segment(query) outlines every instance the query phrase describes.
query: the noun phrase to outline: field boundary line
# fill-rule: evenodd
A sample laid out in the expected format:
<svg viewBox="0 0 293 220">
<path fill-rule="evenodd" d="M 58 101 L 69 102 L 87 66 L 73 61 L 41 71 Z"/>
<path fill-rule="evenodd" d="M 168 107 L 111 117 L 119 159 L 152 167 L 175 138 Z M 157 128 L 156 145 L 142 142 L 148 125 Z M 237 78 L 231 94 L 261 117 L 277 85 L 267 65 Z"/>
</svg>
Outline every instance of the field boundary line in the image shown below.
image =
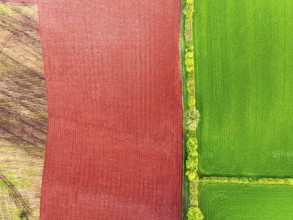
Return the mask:
<svg viewBox="0 0 293 220">
<path fill-rule="evenodd" d="M 272 185 L 292 185 L 293 187 L 293 178 L 263 178 L 243 177 L 216 177 L 211 176 L 207 177 L 200 177 L 199 179 L 199 183 L 226 183 L 245 184 L 253 184 Z"/>
</svg>

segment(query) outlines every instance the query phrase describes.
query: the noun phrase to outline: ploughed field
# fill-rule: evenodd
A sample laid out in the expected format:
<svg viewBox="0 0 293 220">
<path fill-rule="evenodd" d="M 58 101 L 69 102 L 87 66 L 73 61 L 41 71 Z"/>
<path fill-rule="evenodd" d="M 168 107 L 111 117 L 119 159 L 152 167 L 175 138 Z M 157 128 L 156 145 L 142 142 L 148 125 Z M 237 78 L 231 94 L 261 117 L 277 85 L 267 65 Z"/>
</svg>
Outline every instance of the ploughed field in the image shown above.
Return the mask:
<svg viewBox="0 0 293 220">
<path fill-rule="evenodd" d="M 38 28 L 38 21 L 37 6 L 32 4 L 27 5 L 23 4 L 5 3 L 0 3 L 0 110 L 0 219 L 38 219 L 40 191 L 44 157 L 47 123 L 47 110 L 45 84 Z"/>
</svg>

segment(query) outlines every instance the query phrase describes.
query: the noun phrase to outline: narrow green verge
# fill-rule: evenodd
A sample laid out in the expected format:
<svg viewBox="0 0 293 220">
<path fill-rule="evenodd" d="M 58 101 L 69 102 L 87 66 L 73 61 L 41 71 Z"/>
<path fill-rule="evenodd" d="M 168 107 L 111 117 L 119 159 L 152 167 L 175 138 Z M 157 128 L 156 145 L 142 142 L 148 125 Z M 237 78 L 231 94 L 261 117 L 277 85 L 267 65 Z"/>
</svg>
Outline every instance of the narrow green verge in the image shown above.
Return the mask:
<svg viewBox="0 0 293 220">
<path fill-rule="evenodd" d="M 273 185 L 293 185 L 293 178 L 257 178 L 239 177 L 203 177 L 199 179 L 200 183 L 230 183 L 249 184 L 254 184 Z"/>
<path fill-rule="evenodd" d="M 193 22 L 194 4 L 194 0 L 184 0 L 183 4 L 183 14 L 182 21 L 183 25 L 182 27 L 183 31 L 181 40 L 182 42 L 183 60 L 182 64 L 183 68 L 183 95 L 184 115 L 184 119 L 185 153 L 184 151 L 185 166 L 184 170 L 185 174 L 184 181 L 183 180 L 184 185 L 187 185 L 187 189 L 183 187 L 183 189 L 188 191 L 188 195 L 187 204 L 182 206 L 187 210 L 187 217 L 185 213 L 182 219 L 195 220 L 200 220 L 204 218 L 199 208 L 198 203 L 198 185 L 199 181 L 198 170 L 198 151 L 197 153 L 198 143 L 196 137 L 196 130 L 199 119 L 199 114 L 196 108 L 195 86 L 194 65 L 194 58 L 193 35 Z M 184 200 L 186 198 L 183 196 Z"/>
</svg>

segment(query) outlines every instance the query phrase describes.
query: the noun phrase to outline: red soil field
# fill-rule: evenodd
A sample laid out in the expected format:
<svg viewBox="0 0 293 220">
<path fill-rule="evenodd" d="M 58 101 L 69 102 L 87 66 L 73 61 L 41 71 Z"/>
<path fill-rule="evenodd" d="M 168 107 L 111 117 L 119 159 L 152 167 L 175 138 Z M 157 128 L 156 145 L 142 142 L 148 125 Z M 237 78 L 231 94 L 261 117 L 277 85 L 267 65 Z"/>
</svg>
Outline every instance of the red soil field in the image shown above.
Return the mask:
<svg viewBox="0 0 293 220">
<path fill-rule="evenodd" d="M 90 0 L 86 1 L 78 0 L 67 1 L 63 0 L 39 0 L 40 30 L 47 85 L 49 124 L 45 164 L 41 198 L 41 220 L 91 219 L 96 220 L 122 219 L 149 220 L 181 220 L 182 130 L 181 80 L 179 68 L 179 42 L 180 0 L 152 0 L 144 1 L 130 0 L 126 1 L 114 0 Z"/>
</svg>

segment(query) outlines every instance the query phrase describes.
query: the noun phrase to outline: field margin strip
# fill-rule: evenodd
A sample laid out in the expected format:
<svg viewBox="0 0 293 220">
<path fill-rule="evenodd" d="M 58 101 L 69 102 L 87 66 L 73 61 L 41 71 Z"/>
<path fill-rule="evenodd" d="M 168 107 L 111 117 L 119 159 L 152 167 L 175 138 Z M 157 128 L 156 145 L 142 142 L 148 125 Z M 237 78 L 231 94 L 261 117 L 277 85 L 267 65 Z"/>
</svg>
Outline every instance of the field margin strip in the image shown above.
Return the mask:
<svg viewBox="0 0 293 220">
<path fill-rule="evenodd" d="M 184 155 L 183 182 L 183 219 L 194 220 L 200 220 L 204 218 L 199 208 L 198 201 L 198 186 L 199 182 L 198 169 L 198 142 L 196 138 L 196 130 L 199 120 L 199 113 L 196 108 L 195 85 L 195 75 L 193 36 L 193 27 L 194 5 L 194 0 L 183 0 L 183 13 L 181 17 L 181 43 L 180 41 L 181 49 L 182 70 L 183 94 L 184 118 L 184 150 L 183 157 Z"/>
</svg>

